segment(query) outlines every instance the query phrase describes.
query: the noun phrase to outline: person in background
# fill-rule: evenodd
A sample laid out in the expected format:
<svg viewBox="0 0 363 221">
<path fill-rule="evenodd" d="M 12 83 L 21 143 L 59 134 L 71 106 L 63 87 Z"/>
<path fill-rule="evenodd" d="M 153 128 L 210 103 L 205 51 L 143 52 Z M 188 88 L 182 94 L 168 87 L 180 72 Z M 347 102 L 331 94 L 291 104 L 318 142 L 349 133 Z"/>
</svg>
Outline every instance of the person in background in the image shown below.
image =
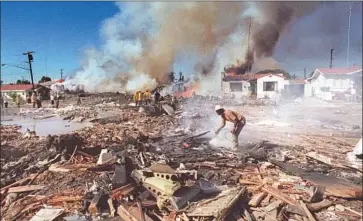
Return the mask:
<svg viewBox="0 0 363 221">
<path fill-rule="evenodd" d="M 217 136 L 221 129 L 225 127 L 226 123 L 226 121 L 232 122 L 234 125 L 233 130 L 232 128 L 231 132 L 233 136 L 233 150 L 237 151 L 238 145 L 238 137 L 239 135 L 246 123 L 246 120 L 244 116 L 234 111 L 230 110 L 226 110 L 219 105 L 218 104 L 215 108 L 216 113 L 222 118 L 222 123 L 220 127 L 216 130 L 216 134 Z"/>
<path fill-rule="evenodd" d="M 36 96 L 36 93 L 37 92 L 33 91 L 31 97 L 31 101 L 33 105 L 33 109 L 34 107 L 35 109 L 37 100 Z"/>
<path fill-rule="evenodd" d="M 77 100 L 77 105 L 81 105 L 81 95 L 79 93 Z"/>
<path fill-rule="evenodd" d="M 16 97 L 15 101 L 17 106 L 20 107 L 21 99 L 20 95 L 18 94 Z"/>
<path fill-rule="evenodd" d="M 156 90 L 156 92 L 154 94 L 154 98 L 155 104 L 159 103 L 161 95 L 160 94 L 158 90 Z"/>
<path fill-rule="evenodd" d="M 6 96 L 4 96 L 3 100 L 5 108 L 9 107 L 8 106 L 8 100 Z"/>
<path fill-rule="evenodd" d="M 354 85 L 351 85 L 350 91 L 352 104 L 353 103 L 356 103 L 357 101 L 356 96 L 357 98 L 357 93 L 356 89 Z"/>
<path fill-rule="evenodd" d="M 27 103 L 30 104 L 31 102 L 31 96 L 28 94 L 27 93 L 26 100 L 27 98 Z"/>
<path fill-rule="evenodd" d="M 54 107 L 54 102 L 55 104 L 54 99 L 54 95 L 55 94 L 51 93 L 50 98 L 51 102 L 51 106 Z"/>
<path fill-rule="evenodd" d="M 3 108 L 4 106 L 4 100 L 2 95 L 0 98 L 1 107 Z"/>
<path fill-rule="evenodd" d="M 147 88 L 145 92 L 143 95 L 144 100 L 146 105 L 150 104 L 151 102 L 151 94 Z"/>
<path fill-rule="evenodd" d="M 137 106 L 141 105 L 142 99 L 142 94 L 141 90 L 137 90 L 134 95 L 134 100 L 136 104 L 136 106 Z"/>
<path fill-rule="evenodd" d="M 39 91 L 36 99 L 37 101 L 37 107 L 40 108 L 42 107 L 42 97 L 40 92 Z"/>
<path fill-rule="evenodd" d="M 56 107 L 57 109 L 59 106 L 59 94 L 57 91 L 56 94 L 55 98 L 56 100 L 55 99 Z"/>
</svg>

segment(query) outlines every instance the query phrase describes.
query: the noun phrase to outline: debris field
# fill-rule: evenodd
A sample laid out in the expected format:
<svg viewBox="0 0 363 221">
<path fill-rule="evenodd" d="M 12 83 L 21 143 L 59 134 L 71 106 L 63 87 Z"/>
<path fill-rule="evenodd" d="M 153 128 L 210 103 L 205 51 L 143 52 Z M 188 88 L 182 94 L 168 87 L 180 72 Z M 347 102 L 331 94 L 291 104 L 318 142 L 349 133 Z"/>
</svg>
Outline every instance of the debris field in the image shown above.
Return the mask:
<svg viewBox="0 0 363 221">
<path fill-rule="evenodd" d="M 166 98 L 161 104 L 136 107 L 121 94 L 101 94 L 86 97 L 80 106 L 70 105 L 54 110 L 47 108 L 22 110 L 17 116 L 36 116 L 43 119 L 59 116 L 65 121 L 81 123 L 87 122 L 93 125 L 69 133 L 41 136 L 30 130 L 20 134 L 18 125 L 1 124 L 1 220 L 67 220 L 188 221 L 224 220 L 228 221 L 277 220 L 303 221 L 324 220 L 362 220 L 362 169 L 351 165 L 346 159 L 347 153 L 352 151 L 360 137 L 341 128 L 325 127 L 326 134 L 300 133 L 292 129 L 287 131 L 277 130 L 276 126 L 258 126 L 257 109 L 265 110 L 268 104 L 259 102 L 244 104 L 232 108 L 244 110 L 244 114 L 249 121 L 243 134 L 250 134 L 251 140 L 242 143 L 238 151 L 210 144 L 215 132 L 207 122 L 219 116 L 213 114 L 214 105 L 225 102 L 217 98 L 200 96 L 188 99 L 180 99 L 177 106 L 171 109 L 170 99 Z"/>
</svg>

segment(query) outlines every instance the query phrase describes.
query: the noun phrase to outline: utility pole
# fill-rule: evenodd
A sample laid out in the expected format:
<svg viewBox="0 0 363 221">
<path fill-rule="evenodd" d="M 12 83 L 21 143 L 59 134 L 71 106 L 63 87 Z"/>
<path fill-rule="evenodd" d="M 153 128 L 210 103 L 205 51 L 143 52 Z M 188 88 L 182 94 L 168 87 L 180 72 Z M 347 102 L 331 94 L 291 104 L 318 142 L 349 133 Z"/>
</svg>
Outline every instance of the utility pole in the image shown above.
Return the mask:
<svg viewBox="0 0 363 221">
<path fill-rule="evenodd" d="M 331 69 L 333 65 L 333 53 L 334 49 L 331 49 L 330 56 L 330 64 L 329 68 Z"/>
<path fill-rule="evenodd" d="M 247 49 L 248 53 L 250 49 L 250 36 L 251 32 L 252 20 L 254 17 L 250 16 L 248 16 L 244 19 L 247 20 L 248 20 L 249 24 L 248 25 L 249 29 L 248 27 L 248 38 Z"/>
<path fill-rule="evenodd" d="M 304 81 L 306 78 L 306 68 L 304 68 Z"/>
<path fill-rule="evenodd" d="M 60 69 L 61 73 L 60 72 L 61 76 L 61 80 L 63 80 L 63 69 Z"/>
<path fill-rule="evenodd" d="M 249 16 L 245 17 L 246 21 L 247 19 L 249 23 L 248 26 L 248 36 L 247 49 L 247 53 L 250 53 L 250 37 L 251 33 L 252 19 L 253 19 L 256 17 Z M 249 72 L 250 70 L 251 72 L 251 68 L 252 68 L 249 64 L 247 68 Z"/>
<path fill-rule="evenodd" d="M 350 2 L 349 12 L 349 16 L 348 31 L 347 47 L 347 53 L 346 66 L 348 69 L 349 65 L 349 58 L 350 42 L 350 37 L 351 21 L 351 8 L 352 4 Z"/>
<path fill-rule="evenodd" d="M 31 62 L 33 61 L 33 56 L 32 54 L 36 52 L 33 51 L 29 51 L 31 52 L 27 52 L 23 53 L 23 55 L 27 55 L 29 65 L 30 75 L 31 75 L 32 87 L 33 91 L 35 89 L 34 84 L 34 80 L 33 75 Z"/>
</svg>

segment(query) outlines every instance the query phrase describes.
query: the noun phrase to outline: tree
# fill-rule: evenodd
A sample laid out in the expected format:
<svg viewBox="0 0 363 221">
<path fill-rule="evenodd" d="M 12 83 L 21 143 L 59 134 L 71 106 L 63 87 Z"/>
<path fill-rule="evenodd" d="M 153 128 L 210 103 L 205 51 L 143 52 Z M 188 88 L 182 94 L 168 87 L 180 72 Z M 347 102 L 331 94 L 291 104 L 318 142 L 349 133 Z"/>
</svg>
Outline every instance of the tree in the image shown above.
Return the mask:
<svg viewBox="0 0 363 221">
<path fill-rule="evenodd" d="M 288 72 L 284 72 L 283 75 L 285 79 L 291 79 L 292 77 Z"/>
<path fill-rule="evenodd" d="M 315 71 L 313 71 L 310 73 L 310 77 L 312 77 Z"/>
<path fill-rule="evenodd" d="M 40 83 L 42 83 L 46 82 L 51 81 L 51 78 L 46 76 L 42 76 L 42 77 L 39 82 Z"/>
<path fill-rule="evenodd" d="M 31 84 L 30 81 L 26 80 L 17 80 L 16 84 Z"/>
</svg>

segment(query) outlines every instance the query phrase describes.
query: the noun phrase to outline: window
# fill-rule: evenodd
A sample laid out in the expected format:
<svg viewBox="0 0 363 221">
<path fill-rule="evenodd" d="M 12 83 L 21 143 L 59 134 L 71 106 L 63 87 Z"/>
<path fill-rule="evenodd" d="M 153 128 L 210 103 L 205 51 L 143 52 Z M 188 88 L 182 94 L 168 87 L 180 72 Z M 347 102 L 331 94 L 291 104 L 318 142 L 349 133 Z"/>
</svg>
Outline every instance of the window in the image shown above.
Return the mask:
<svg viewBox="0 0 363 221">
<path fill-rule="evenodd" d="M 230 83 L 230 88 L 231 92 L 242 92 L 242 83 Z"/>
<path fill-rule="evenodd" d="M 277 88 L 277 82 L 275 81 L 273 82 L 263 82 L 263 91 L 275 91 Z"/>
</svg>

